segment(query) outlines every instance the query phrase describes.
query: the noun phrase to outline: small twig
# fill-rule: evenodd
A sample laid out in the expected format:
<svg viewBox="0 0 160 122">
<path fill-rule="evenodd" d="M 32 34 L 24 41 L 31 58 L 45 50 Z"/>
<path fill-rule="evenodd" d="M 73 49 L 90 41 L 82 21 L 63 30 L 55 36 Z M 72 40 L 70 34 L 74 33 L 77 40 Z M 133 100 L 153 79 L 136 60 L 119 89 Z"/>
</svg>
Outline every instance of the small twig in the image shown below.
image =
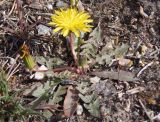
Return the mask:
<svg viewBox="0 0 160 122">
<path fill-rule="evenodd" d="M 6 64 L 7 64 L 8 60 L 4 62 L 2 66 L 2 70 Z"/>
<path fill-rule="evenodd" d="M 46 16 L 50 17 L 50 16 L 54 14 L 48 13 L 33 13 L 33 15 Z"/>
<path fill-rule="evenodd" d="M 19 56 L 20 55 L 17 55 L 14 61 L 9 70 L 7 74 L 7 77 L 9 77 L 13 69 L 14 65 L 15 65 L 17 60 L 18 60 Z"/>
<path fill-rule="evenodd" d="M 120 30 L 118 31 L 123 31 L 124 29 L 120 27 L 116 26 L 109 26 L 109 25 L 106 27 L 113 29 Z"/>
<path fill-rule="evenodd" d="M 14 2 L 10 11 L 7 16 L 8 18 L 10 16 L 15 8 L 16 2 L 16 0 L 14 0 Z"/>
<path fill-rule="evenodd" d="M 160 49 L 157 49 L 151 53 L 150 54 L 149 56 L 153 56 L 154 54 L 159 53 Z"/>
<path fill-rule="evenodd" d="M 10 19 L 8 15 L 6 15 L 5 11 L 3 14 L 4 19 L 7 23 L 9 25 L 15 29 L 17 26 L 17 24 L 13 21 Z M 1 26 L 1 28 L 2 28 L 2 27 Z"/>
<path fill-rule="evenodd" d="M 142 40 L 139 42 L 138 43 L 135 50 L 134 51 L 134 55 L 135 55 L 139 48 L 142 43 Z"/>
<path fill-rule="evenodd" d="M 142 6 L 141 5 L 140 8 L 140 13 L 143 17 L 148 18 L 150 17 L 144 12 L 144 10 Z"/>
<path fill-rule="evenodd" d="M 137 87 L 126 91 L 126 93 L 130 95 L 137 94 L 139 92 L 141 92 L 145 90 L 145 88 L 143 87 Z"/>
<path fill-rule="evenodd" d="M 14 76 L 12 75 L 19 71 L 18 66 L 19 68 L 20 64 L 19 62 L 18 64 L 12 71 L 7 78 L 7 82 L 9 80 L 11 76 Z"/>
<path fill-rule="evenodd" d="M 11 59 L 11 57 L 0 57 L 0 59 Z"/>
<path fill-rule="evenodd" d="M 138 78 L 142 73 L 143 71 L 147 69 L 147 68 L 153 64 L 153 61 L 151 62 L 141 69 L 137 75 Z"/>
<path fill-rule="evenodd" d="M 154 119 L 152 120 L 157 120 L 155 119 L 160 118 L 160 113 L 152 118 Z"/>
<path fill-rule="evenodd" d="M 149 114 L 148 113 L 146 108 L 140 99 L 139 98 L 139 102 L 146 114 L 150 121 L 153 122 L 153 121 Z"/>
</svg>

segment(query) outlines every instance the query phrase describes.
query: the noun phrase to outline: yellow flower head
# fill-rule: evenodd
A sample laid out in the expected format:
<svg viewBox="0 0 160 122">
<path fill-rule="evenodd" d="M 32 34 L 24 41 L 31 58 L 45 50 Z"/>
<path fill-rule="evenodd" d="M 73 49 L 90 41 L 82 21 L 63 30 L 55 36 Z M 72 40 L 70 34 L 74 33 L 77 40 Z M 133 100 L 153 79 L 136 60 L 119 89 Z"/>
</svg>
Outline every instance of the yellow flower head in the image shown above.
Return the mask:
<svg viewBox="0 0 160 122">
<path fill-rule="evenodd" d="M 66 36 L 71 32 L 72 32 L 78 37 L 80 36 L 80 32 L 90 32 L 92 26 L 87 23 L 90 23 L 94 21 L 91 18 L 90 20 L 90 15 L 87 13 L 83 11 L 79 12 L 76 8 L 69 8 L 66 10 L 60 9 L 59 11 L 55 11 L 55 14 L 51 16 L 52 22 L 49 23 L 49 25 L 57 27 L 52 31 L 57 32 L 61 30 L 61 34 L 64 36 Z"/>
</svg>

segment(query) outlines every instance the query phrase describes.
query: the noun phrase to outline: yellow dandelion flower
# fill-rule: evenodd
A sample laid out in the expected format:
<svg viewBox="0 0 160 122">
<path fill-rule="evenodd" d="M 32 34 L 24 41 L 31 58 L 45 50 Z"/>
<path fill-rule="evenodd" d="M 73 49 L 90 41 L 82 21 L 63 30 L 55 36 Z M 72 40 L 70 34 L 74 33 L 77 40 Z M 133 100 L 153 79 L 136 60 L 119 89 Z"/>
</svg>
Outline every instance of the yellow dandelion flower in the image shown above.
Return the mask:
<svg viewBox="0 0 160 122">
<path fill-rule="evenodd" d="M 49 25 L 57 27 L 52 31 L 56 32 L 61 31 L 61 33 L 63 36 L 67 36 L 70 32 L 72 32 L 78 37 L 80 36 L 80 32 L 90 32 L 91 30 L 91 28 L 92 26 L 88 24 L 94 21 L 91 18 L 90 20 L 90 15 L 87 13 L 83 11 L 80 11 L 80 12 L 75 8 L 69 8 L 65 10 L 62 9 L 58 10 L 55 11 L 55 14 L 51 16 L 52 22 L 49 23 Z"/>
</svg>

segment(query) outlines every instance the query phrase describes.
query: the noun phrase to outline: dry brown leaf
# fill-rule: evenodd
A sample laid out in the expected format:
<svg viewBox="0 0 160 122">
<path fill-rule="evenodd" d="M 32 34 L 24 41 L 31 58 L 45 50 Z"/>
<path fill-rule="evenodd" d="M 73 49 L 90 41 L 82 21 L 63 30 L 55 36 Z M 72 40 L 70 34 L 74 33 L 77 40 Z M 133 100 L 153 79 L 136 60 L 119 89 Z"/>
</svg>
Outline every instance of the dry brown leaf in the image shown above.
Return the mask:
<svg viewBox="0 0 160 122">
<path fill-rule="evenodd" d="M 91 75 L 95 75 L 101 78 L 107 78 L 116 80 L 125 81 L 135 81 L 139 79 L 135 78 L 135 74 L 131 73 L 133 72 L 129 72 L 121 70 L 117 72 L 113 71 L 108 71 L 96 72 L 92 72 Z"/>
<path fill-rule="evenodd" d="M 78 98 L 78 92 L 72 85 L 68 87 L 67 94 L 64 101 L 63 107 L 64 111 L 64 115 L 67 117 L 71 117 L 75 112 L 77 108 Z"/>
<path fill-rule="evenodd" d="M 54 105 L 48 104 L 45 105 L 40 105 L 35 108 L 35 109 L 40 110 L 52 109 L 56 109 L 61 106 L 57 104 Z"/>
</svg>

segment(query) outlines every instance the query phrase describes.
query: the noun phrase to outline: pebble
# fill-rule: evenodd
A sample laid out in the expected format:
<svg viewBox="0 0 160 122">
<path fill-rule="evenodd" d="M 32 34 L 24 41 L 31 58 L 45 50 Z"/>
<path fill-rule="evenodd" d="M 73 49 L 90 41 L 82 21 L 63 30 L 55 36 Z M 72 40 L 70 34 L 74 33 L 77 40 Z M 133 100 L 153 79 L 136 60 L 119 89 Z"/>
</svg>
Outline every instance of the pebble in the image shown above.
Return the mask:
<svg viewBox="0 0 160 122">
<path fill-rule="evenodd" d="M 77 105 L 77 115 L 82 115 L 83 111 L 83 107 L 81 105 Z"/>
<path fill-rule="evenodd" d="M 46 35 L 50 36 L 51 35 L 51 31 L 53 31 L 48 27 L 44 25 L 41 24 L 36 27 L 38 31 L 38 35 Z"/>
</svg>

